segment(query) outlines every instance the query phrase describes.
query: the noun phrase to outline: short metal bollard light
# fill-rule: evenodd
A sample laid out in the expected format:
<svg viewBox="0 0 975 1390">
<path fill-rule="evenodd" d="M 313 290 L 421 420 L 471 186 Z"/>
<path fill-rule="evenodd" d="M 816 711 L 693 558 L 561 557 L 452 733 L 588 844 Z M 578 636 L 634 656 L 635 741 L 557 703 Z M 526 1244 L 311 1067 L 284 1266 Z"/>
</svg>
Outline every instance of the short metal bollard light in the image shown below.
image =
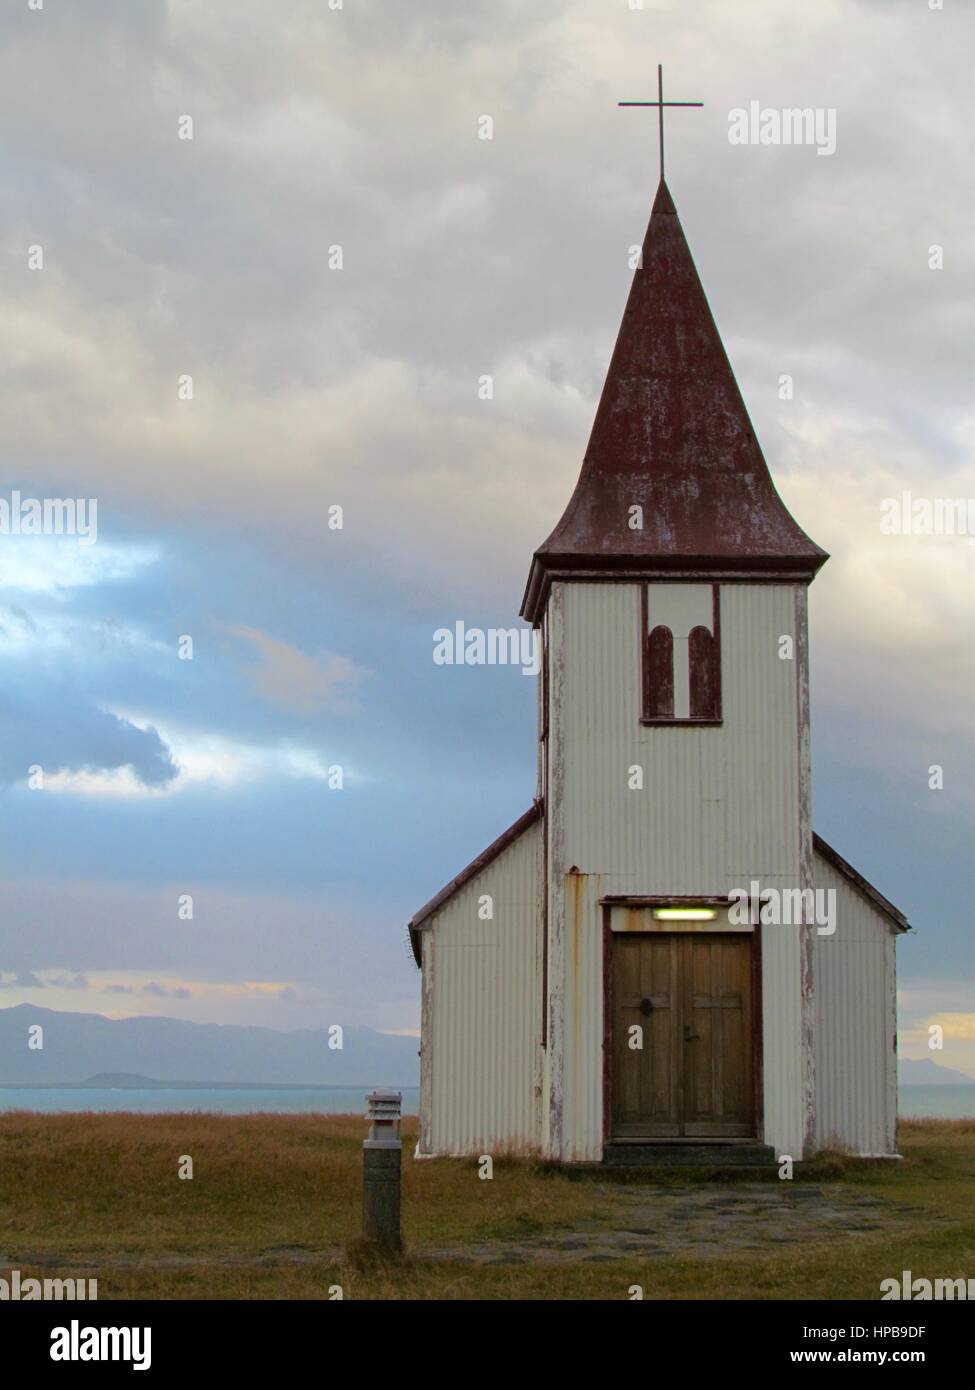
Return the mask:
<svg viewBox="0 0 975 1390">
<path fill-rule="evenodd" d="M 399 1134 L 402 1094 L 394 1090 L 375 1090 L 367 1096 L 369 1118 L 371 1122 L 369 1136 L 363 1144 L 363 1237 L 386 1249 L 398 1251 L 401 1247 L 400 1217 L 401 1161 L 402 1146 Z"/>
</svg>

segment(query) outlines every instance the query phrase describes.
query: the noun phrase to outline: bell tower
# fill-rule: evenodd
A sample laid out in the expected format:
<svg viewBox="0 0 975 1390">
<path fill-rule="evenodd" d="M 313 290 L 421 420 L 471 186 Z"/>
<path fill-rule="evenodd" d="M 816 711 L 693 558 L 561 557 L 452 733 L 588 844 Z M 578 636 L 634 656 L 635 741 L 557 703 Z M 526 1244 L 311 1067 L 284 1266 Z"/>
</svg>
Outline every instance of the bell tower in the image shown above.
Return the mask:
<svg viewBox="0 0 975 1390">
<path fill-rule="evenodd" d="M 796 524 L 775 489 L 695 268 L 670 192 L 661 179 L 577 485 L 559 523 L 533 556 L 521 614 L 542 632 L 545 674 L 541 692 L 539 790 L 545 809 L 543 944 L 546 1013 L 542 1116 L 542 1145 L 553 1158 L 599 1161 L 603 1145 L 632 1131 L 681 1137 L 745 1133 L 798 1158 L 811 1142 L 814 1106 L 812 927 L 770 927 L 736 945 L 720 905 L 734 888 L 803 889 L 812 884 L 806 596 L 809 585 L 828 556 Z M 654 1058 L 631 1067 L 620 1038 L 645 1038 Z"/>
</svg>

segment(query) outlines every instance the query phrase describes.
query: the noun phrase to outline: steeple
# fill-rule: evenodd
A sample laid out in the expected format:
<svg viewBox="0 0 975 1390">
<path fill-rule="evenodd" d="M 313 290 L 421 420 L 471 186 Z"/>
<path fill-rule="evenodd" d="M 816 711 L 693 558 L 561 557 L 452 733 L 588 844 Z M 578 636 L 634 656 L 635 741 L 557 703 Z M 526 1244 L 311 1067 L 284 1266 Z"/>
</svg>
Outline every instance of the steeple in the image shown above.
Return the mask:
<svg viewBox="0 0 975 1390">
<path fill-rule="evenodd" d="M 642 267 L 636 270 L 577 485 L 560 522 L 534 555 L 521 613 L 530 622 L 540 617 L 551 577 L 573 573 L 650 575 L 682 573 L 699 577 L 771 575 L 810 580 L 829 556 L 802 531 L 778 496 L 711 313 L 667 185 L 660 180 L 642 250 Z"/>
</svg>

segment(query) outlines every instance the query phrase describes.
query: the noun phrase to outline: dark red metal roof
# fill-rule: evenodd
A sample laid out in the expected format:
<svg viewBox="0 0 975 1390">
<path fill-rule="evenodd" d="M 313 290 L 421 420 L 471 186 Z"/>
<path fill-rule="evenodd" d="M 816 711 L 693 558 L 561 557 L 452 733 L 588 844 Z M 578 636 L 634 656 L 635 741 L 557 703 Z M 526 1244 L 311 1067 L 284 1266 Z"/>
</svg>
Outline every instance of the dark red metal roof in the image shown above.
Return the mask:
<svg viewBox="0 0 975 1390">
<path fill-rule="evenodd" d="M 660 181 L 643 246 L 642 265 L 634 277 L 578 483 L 561 521 L 534 556 L 521 614 L 532 622 L 539 617 L 552 573 L 669 571 L 792 574 L 810 579 L 828 557 L 798 526 L 777 494 L 712 315 L 667 186 Z M 630 507 L 643 507 L 643 530 L 630 529 Z"/>
</svg>

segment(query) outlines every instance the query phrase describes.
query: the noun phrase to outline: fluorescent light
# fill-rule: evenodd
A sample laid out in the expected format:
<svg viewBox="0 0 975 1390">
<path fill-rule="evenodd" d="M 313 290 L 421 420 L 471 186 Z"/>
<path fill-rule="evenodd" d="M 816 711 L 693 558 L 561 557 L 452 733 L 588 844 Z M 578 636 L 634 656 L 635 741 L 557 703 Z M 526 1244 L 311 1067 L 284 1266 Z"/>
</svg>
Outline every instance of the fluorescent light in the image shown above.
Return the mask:
<svg viewBox="0 0 975 1390">
<path fill-rule="evenodd" d="M 702 907 L 661 907 L 652 909 L 654 918 L 660 920 L 683 921 L 708 921 L 716 919 L 717 913 L 716 908 Z"/>
</svg>

